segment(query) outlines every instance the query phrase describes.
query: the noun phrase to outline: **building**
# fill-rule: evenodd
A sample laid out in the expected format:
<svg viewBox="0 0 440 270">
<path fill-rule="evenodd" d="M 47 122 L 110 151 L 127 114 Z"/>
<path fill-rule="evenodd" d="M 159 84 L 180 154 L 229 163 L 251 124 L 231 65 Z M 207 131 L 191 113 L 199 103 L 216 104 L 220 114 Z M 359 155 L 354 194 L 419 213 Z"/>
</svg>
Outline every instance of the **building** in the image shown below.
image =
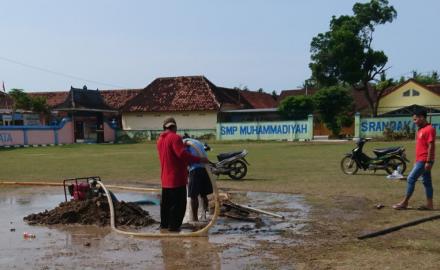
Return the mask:
<svg viewBox="0 0 440 270">
<path fill-rule="evenodd" d="M 167 116 L 171 116 L 175 118 L 180 129 L 191 130 L 215 130 L 217 122 L 223 117 L 220 113 L 231 111 L 256 109 L 271 108 L 276 107 L 276 101 L 271 95 L 264 93 L 219 87 L 215 85 L 203 76 L 184 76 L 180 77 L 173 77 L 157 78 L 135 97 L 127 102 L 122 108 L 122 125 L 124 130 L 162 130 L 162 121 Z"/>
<path fill-rule="evenodd" d="M 413 79 L 410 79 L 394 87 L 391 87 L 385 90 L 383 95 L 378 104 L 378 115 L 390 116 L 393 115 L 411 115 L 416 107 L 421 107 L 426 108 L 428 112 L 435 113 L 440 113 L 440 84 L 432 85 L 423 85 L 417 82 Z"/>
<path fill-rule="evenodd" d="M 3 92 L 0 92 L 0 126 L 5 125 L 11 125 L 12 123 L 13 102 L 12 98 L 7 94 L 8 93 Z"/>
</svg>

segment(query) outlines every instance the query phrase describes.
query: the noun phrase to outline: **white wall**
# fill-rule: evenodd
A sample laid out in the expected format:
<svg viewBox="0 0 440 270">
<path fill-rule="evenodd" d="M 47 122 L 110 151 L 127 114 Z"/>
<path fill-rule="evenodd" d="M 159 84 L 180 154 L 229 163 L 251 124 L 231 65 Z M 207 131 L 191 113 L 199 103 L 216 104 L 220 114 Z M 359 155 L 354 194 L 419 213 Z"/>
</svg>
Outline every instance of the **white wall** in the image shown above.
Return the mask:
<svg viewBox="0 0 440 270">
<path fill-rule="evenodd" d="M 177 123 L 178 129 L 216 129 L 217 119 L 217 112 L 211 111 L 200 111 L 196 112 L 182 112 L 154 113 L 150 112 L 134 113 L 122 113 L 122 124 L 124 130 L 162 130 L 162 125 L 165 118 L 170 116 L 175 118 Z"/>
</svg>

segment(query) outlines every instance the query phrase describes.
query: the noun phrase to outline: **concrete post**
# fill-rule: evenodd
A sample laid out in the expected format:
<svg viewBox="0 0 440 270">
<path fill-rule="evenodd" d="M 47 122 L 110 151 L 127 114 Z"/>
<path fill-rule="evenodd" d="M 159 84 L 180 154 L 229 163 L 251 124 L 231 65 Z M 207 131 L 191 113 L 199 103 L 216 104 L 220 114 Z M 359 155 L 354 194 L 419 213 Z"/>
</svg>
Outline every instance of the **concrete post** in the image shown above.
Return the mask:
<svg viewBox="0 0 440 270">
<path fill-rule="evenodd" d="M 313 140 L 313 135 L 314 123 L 314 119 L 313 114 L 309 114 L 308 116 L 308 120 L 307 129 L 308 127 L 307 134 L 308 135 L 307 138 L 309 140 Z"/>
<path fill-rule="evenodd" d="M 360 131 L 360 113 L 358 112 L 356 113 L 355 114 L 355 125 L 354 129 L 355 136 L 353 137 L 358 138 L 361 136 Z"/>
</svg>

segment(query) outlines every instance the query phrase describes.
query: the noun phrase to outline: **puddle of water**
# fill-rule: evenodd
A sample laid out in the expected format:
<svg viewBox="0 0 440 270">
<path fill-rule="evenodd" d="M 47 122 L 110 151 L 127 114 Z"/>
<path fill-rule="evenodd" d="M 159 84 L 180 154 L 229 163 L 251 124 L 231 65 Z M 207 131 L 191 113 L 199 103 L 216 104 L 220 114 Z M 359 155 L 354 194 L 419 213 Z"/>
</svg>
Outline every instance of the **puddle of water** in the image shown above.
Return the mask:
<svg viewBox="0 0 440 270">
<path fill-rule="evenodd" d="M 233 269 L 249 267 L 254 268 L 264 259 L 274 259 L 272 254 L 255 254 L 255 249 L 261 241 L 294 245 L 298 243 L 294 236 L 302 233 L 309 210 L 302 197 L 296 195 L 252 192 L 232 194 L 233 201 L 242 204 L 274 212 L 285 216 L 285 220 L 262 216 L 263 226 L 257 227 L 254 223 L 238 221 L 219 217 L 218 223 L 211 229 L 209 237 L 205 238 L 175 239 L 147 239 L 127 237 L 112 232 L 109 227 L 83 226 L 79 225 L 29 226 L 22 219 L 26 215 L 52 209 L 65 199 L 62 188 L 8 188 L 0 187 L 0 212 L 3 216 L 0 220 L 0 266 L 10 269 L 51 269 L 55 268 L 70 269 L 137 269 L 141 268 L 156 269 L 204 268 L 209 269 Z M 130 193 L 115 193 L 119 200 L 129 201 L 158 200 L 158 196 L 154 194 Z M 148 211 L 155 220 L 159 220 L 159 205 L 144 205 L 141 207 Z M 23 239 L 23 232 L 30 232 L 36 235 L 36 239 Z M 158 224 L 143 229 L 147 231 L 157 231 Z M 291 237 L 286 237 L 287 232 Z"/>
</svg>

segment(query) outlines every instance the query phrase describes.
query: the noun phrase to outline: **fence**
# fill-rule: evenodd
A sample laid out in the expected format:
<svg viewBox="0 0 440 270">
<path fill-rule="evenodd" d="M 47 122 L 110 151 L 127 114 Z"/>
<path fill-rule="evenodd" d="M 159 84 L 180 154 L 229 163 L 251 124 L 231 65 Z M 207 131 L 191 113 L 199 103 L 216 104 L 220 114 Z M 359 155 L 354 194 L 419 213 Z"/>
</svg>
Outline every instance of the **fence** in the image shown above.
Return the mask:
<svg viewBox="0 0 440 270">
<path fill-rule="evenodd" d="M 116 142 L 135 142 L 148 141 L 152 141 L 156 140 L 163 131 L 164 130 L 118 130 L 116 133 Z M 186 132 L 189 136 L 193 138 L 205 140 L 214 139 L 216 136 L 216 129 L 180 129 L 177 133 L 183 136 Z"/>
<path fill-rule="evenodd" d="M 73 122 L 69 119 L 63 119 L 59 125 L 55 126 L 0 126 L 0 146 L 29 145 L 54 144 L 68 144 L 74 142 L 73 131 Z"/>
</svg>

